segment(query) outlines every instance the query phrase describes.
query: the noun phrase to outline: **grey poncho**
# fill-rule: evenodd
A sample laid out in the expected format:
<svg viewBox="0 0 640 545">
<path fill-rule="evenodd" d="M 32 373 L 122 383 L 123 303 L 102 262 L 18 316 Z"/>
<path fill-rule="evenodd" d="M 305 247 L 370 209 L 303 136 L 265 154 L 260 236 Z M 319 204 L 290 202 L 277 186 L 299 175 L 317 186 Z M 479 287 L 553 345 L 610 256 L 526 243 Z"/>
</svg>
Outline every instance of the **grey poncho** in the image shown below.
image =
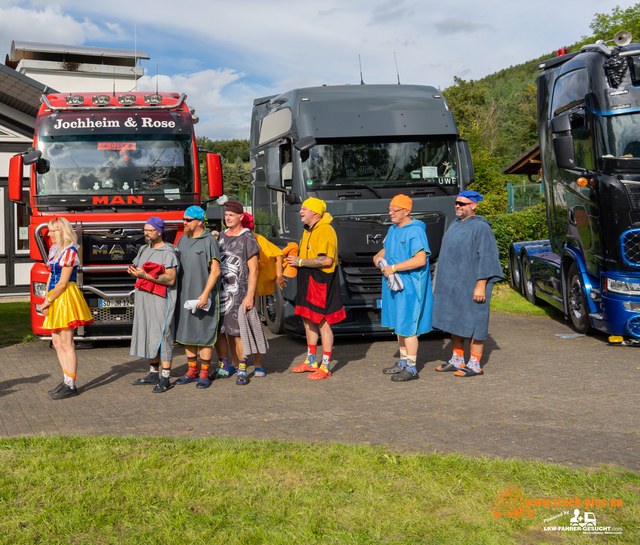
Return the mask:
<svg viewBox="0 0 640 545">
<path fill-rule="evenodd" d="M 172 286 L 167 286 L 167 293 L 165 298 L 136 288 L 135 293 L 133 329 L 130 354 L 137 357 L 151 359 L 155 358 L 160 350 L 160 358 L 164 361 L 172 361 L 174 337 L 174 315 L 177 298 L 177 282 Z M 166 270 L 179 265 L 177 250 L 173 244 L 165 243 L 157 249 L 153 249 L 148 245 L 142 246 L 133 262 L 136 267 L 142 268 L 143 264 L 149 262 L 163 265 Z"/>
<path fill-rule="evenodd" d="M 215 284 L 209 296 L 212 302 L 210 310 L 197 309 L 193 314 L 190 309 L 183 307 L 186 301 L 198 299 L 207 284 L 210 272 L 210 265 L 213 260 L 220 261 L 220 253 L 218 243 L 209 230 L 205 230 L 199 237 L 190 238 L 185 235 L 181 236 L 177 243 L 177 247 L 180 253 L 180 261 L 181 265 L 178 277 L 179 284 L 178 297 L 178 307 L 176 313 L 177 326 L 176 331 L 176 341 L 182 344 L 200 346 L 212 346 L 216 343 L 219 317 L 219 281 Z"/>
<path fill-rule="evenodd" d="M 503 279 L 498 249 L 490 224 L 481 216 L 471 216 L 463 221 L 458 218 L 452 222 L 443 239 L 439 259 L 435 284 L 432 326 L 447 332 L 466 338 L 482 341 L 487 339 L 491 296 L 493 284 Z M 473 301 L 473 294 L 477 281 L 487 278 L 486 301 L 480 304 Z"/>
</svg>

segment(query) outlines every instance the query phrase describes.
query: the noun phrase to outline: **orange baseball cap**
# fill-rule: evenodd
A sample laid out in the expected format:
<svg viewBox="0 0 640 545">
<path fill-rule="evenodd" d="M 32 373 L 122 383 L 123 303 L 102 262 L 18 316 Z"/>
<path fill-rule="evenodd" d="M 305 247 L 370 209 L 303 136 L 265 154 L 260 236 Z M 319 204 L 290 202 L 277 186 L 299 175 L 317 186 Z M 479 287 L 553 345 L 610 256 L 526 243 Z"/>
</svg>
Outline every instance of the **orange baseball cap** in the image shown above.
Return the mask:
<svg viewBox="0 0 640 545">
<path fill-rule="evenodd" d="M 395 196 L 392 200 L 390 204 L 407 210 L 410 212 L 412 208 L 412 199 L 406 195 L 400 194 Z"/>
</svg>

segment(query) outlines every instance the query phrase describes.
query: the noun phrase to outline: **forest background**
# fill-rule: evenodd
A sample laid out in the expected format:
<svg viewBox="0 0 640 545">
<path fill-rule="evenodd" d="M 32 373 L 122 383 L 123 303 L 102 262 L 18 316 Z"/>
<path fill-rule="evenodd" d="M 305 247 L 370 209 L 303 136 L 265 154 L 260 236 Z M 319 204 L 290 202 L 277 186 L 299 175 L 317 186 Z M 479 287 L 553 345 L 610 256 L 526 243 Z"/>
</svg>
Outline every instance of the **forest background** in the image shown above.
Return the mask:
<svg viewBox="0 0 640 545">
<path fill-rule="evenodd" d="M 507 183 L 525 183 L 524 177 L 502 174 L 502 169 L 538 142 L 537 130 L 536 79 L 539 72 L 536 67 L 540 62 L 556 56 L 558 49 L 565 47 L 571 52 L 579 50 L 583 45 L 593 43 L 597 40 L 610 40 L 620 30 L 629 30 L 636 41 L 640 39 L 640 2 L 627 9 L 614 8 L 610 14 L 596 13 L 589 27 L 591 33 L 584 36 L 580 42 L 570 45 L 561 43 L 562 37 L 558 37 L 558 43 L 548 45 L 556 48 L 538 58 L 507 68 L 478 80 L 467 81 L 456 77 L 452 86 L 441 90 L 452 110 L 461 137 L 469 141 L 474 163 L 476 179 L 470 188 L 482 193 L 485 198 L 476 211 L 492 222 L 505 272 L 508 266 L 508 247 L 511 242 L 544 239 L 548 238 L 544 203 L 539 204 L 516 213 L 507 214 Z M 250 199 L 249 140 L 211 140 L 206 137 L 198 137 L 198 145 L 222 156 L 225 195 L 247 203 Z"/>
</svg>

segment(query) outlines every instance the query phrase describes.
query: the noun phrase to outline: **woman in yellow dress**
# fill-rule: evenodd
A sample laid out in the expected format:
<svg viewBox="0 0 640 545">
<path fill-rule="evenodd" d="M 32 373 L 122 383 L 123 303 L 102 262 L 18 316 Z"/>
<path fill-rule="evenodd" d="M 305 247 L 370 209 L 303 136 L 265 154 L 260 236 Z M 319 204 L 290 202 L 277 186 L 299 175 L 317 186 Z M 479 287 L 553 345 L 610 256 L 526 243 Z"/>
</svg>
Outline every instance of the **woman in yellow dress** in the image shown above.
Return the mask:
<svg viewBox="0 0 640 545">
<path fill-rule="evenodd" d="M 47 295 L 40 311 L 46 316 L 43 327 L 51 331 L 53 345 L 56 351 L 64 376 L 63 382 L 51 392 L 52 399 L 64 399 L 78 394 L 75 382 L 77 367 L 77 359 L 74 342 L 74 331 L 76 327 L 93 323 L 93 318 L 86 302 L 76 283 L 76 274 L 79 263 L 77 237 L 70 224 L 65 218 L 56 218 L 48 222 L 48 232 L 52 243 L 49 253 L 48 265 L 51 271 L 47 286 Z"/>
</svg>

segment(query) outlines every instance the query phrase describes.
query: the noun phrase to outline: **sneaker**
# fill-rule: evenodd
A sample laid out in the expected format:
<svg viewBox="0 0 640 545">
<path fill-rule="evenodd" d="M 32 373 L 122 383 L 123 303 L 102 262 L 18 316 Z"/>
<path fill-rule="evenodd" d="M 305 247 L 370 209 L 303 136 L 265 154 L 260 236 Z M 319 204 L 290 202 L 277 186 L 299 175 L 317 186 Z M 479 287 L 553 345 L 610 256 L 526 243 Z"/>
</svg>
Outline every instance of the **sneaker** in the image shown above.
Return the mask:
<svg viewBox="0 0 640 545">
<path fill-rule="evenodd" d="M 239 385 L 247 385 L 249 382 L 248 375 L 245 373 L 238 372 L 238 374 L 236 384 Z"/>
<path fill-rule="evenodd" d="M 185 374 L 176 381 L 175 384 L 180 385 L 182 385 L 198 381 L 198 377 L 191 377 L 187 374 Z"/>
<path fill-rule="evenodd" d="M 331 377 L 331 373 L 323 370 L 324 369 L 317 368 L 319 369 L 315 369 L 313 373 L 308 376 L 307 378 L 313 380 L 319 380 Z"/>
<path fill-rule="evenodd" d="M 155 393 L 160 393 L 164 392 L 173 387 L 173 384 L 170 383 L 170 379 L 168 377 L 164 377 L 160 379 L 160 380 L 153 389 L 152 392 Z"/>
<path fill-rule="evenodd" d="M 160 379 L 160 372 L 151 372 L 146 376 L 136 380 L 131 383 L 134 385 L 140 385 L 157 384 Z"/>
<path fill-rule="evenodd" d="M 292 372 L 296 373 L 309 372 L 314 372 L 319 368 L 317 367 L 313 367 L 309 365 L 309 361 L 308 359 L 300 365 L 292 368 Z"/>
<path fill-rule="evenodd" d="M 73 386 L 69 386 L 63 383 L 61 389 L 51 394 L 51 398 L 55 400 L 62 399 L 78 395 L 77 387 Z"/>
<path fill-rule="evenodd" d="M 51 395 L 52 394 L 56 393 L 61 390 L 64 384 L 64 381 L 57 386 L 53 389 L 48 391 L 47 393 Z"/>
</svg>

